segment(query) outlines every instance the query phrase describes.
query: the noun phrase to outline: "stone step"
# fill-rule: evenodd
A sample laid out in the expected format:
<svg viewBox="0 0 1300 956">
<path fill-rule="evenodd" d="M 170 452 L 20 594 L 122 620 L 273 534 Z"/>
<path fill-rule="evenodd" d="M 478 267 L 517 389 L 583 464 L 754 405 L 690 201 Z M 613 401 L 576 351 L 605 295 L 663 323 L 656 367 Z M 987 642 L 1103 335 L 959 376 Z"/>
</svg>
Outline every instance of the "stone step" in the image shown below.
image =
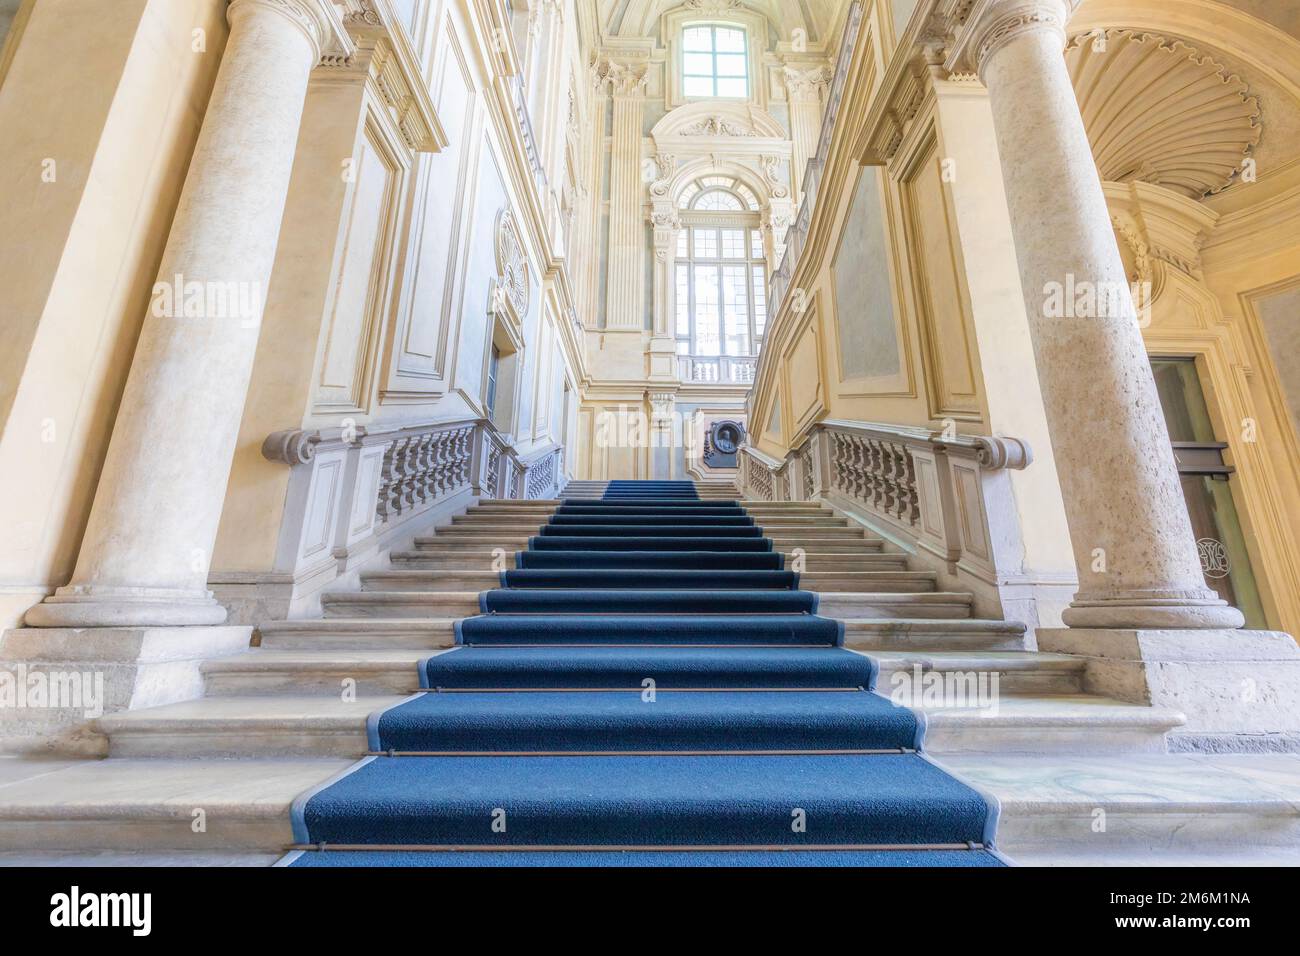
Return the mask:
<svg viewBox="0 0 1300 956">
<path fill-rule="evenodd" d="M 70 852 L 171 850 L 276 852 L 293 841 L 289 809 L 297 796 L 352 766 L 349 759 L 305 759 L 222 761 L 183 759 L 53 761 L 0 759 L 0 851 L 30 853 L 33 849 Z M 195 833 L 196 811 L 202 810 L 205 827 Z"/>
<path fill-rule="evenodd" d="M 1185 723 L 1182 713 L 1090 695 L 1026 695 L 1000 694 L 994 707 L 962 707 L 932 706 L 922 702 L 918 709 L 925 715 L 927 725 L 925 748 L 931 754 L 971 753 L 1028 754 L 1072 753 L 1077 754 L 1165 753 L 1165 733 Z"/>
<path fill-rule="evenodd" d="M 109 757 L 209 757 L 214 758 L 312 756 L 362 757 L 367 751 L 367 716 L 405 700 L 407 695 L 361 694 L 354 700 L 332 695 L 281 694 L 254 696 L 211 697 L 103 717 L 96 724 L 109 739 Z M 997 708 L 921 706 L 927 722 L 925 745 L 929 753 L 1073 754 L 1163 752 L 1165 732 L 1182 723 L 1182 714 L 1090 696 L 1022 696 L 1003 693 L 997 699 Z"/>
<path fill-rule="evenodd" d="M 479 591 L 428 591 L 369 590 L 357 592 L 331 592 L 321 596 L 325 619 L 340 617 L 355 618 L 364 617 L 404 619 L 421 618 L 457 618 L 479 614 Z M 968 618 L 973 598 L 969 593 L 943 592 L 913 593 L 889 590 L 874 592 L 825 592 L 820 595 L 818 615 L 835 619 L 904 617 L 911 618 Z"/>
<path fill-rule="evenodd" d="M 270 696 L 212 697 L 109 715 L 97 720 L 98 729 L 109 737 L 109 757 L 343 757 L 358 758 L 368 752 L 366 721 L 370 713 L 401 703 L 406 695 L 362 695 L 346 700 L 339 694 L 329 696 L 279 695 Z"/>
<path fill-rule="evenodd" d="M 500 548 L 510 552 L 527 549 L 532 535 L 513 529 L 512 533 L 500 533 L 495 535 L 475 534 L 420 536 L 414 539 L 414 549 L 421 551 L 480 551 L 486 548 Z M 790 553 L 799 548 L 806 552 L 831 553 L 882 553 L 884 544 L 881 539 L 858 537 L 835 539 L 820 537 L 815 538 L 779 532 L 768 536 L 773 542 L 774 550 Z"/>
<path fill-rule="evenodd" d="M 1020 623 L 973 619 L 854 619 L 845 619 L 845 646 L 851 649 L 870 652 L 883 651 L 1014 651 L 1027 649 L 1026 628 Z"/>
<path fill-rule="evenodd" d="M 461 570 L 425 570 L 398 569 L 382 571 L 366 572 L 359 575 L 363 591 L 484 591 L 501 587 L 499 573 L 491 571 Z M 799 576 L 800 589 L 811 591 L 924 592 L 934 591 L 937 574 L 931 571 L 890 570 L 873 569 L 829 572 L 807 571 Z"/>
<path fill-rule="evenodd" d="M 857 619 L 920 618 L 949 619 L 965 619 L 970 617 L 973 598 L 971 594 L 962 592 L 898 593 L 863 593 L 836 592 L 822 594 L 819 601 L 818 615 L 843 620 Z"/>
<path fill-rule="evenodd" d="M 877 538 L 842 538 L 812 537 L 783 531 L 767 535 L 773 542 L 774 550 L 789 554 L 797 548 L 807 552 L 830 553 L 850 553 L 883 552 L 884 541 Z"/>
<path fill-rule="evenodd" d="M 1021 865 L 1151 866 L 1295 865 L 1300 857 L 1300 758 L 1295 755 L 1180 755 L 1131 753 L 1107 756 L 984 754 L 940 754 L 936 762 L 997 797 L 1001 806 L 997 843 L 1002 852 Z M 352 766 L 348 759 L 260 759 L 211 761 L 155 758 L 63 761 L 0 757 L 0 865 L 271 865 L 292 840 L 288 809 L 296 797 Z M 206 812 L 206 831 L 194 833 L 194 809 Z"/>
<path fill-rule="evenodd" d="M 361 650 L 376 649 L 391 650 L 414 649 L 429 652 L 454 646 L 454 618 L 383 619 L 338 617 L 321 619 L 268 622 L 258 626 L 261 649 L 280 651 L 311 650 Z"/>
<path fill-rule="evenodd" d="M 479 499 L 475 506 L 489 506 L 513 509 L 554 508 L 564 503 L 562 499 L 532 499 L 526 500 L 504 499 Z"/>
<path fill-rule="evenodd" d="M 202 666 L 206 695 L 217 697 L 287 694 L 340 696 L 347 687 L 361 695 L 410 694 L 419 689 L 419 662 L 434 653 L 423 649 L 307 650 L 285 651 L 262 648 L 240 655 L 208 661 Z"/>
<path fill-rule="evenodd" d="M 997 840 L 1000 850 L 1023 865 L 1164 866 L 1300 865 L 1300 755 L 1168 754 L 1107 756 L 1065 755 L 1040 756 L 954 754 L 940 757 L 937 762 L 999 798 L 1001 809 Z"/>
<path fill-rule="evenodd" d="M 366 617 L 403 619 L 422 618 L 458 619 L 479 614 L 479 591 L 475 591 L 417 592 L 372 591 L 364 592 L 333 592 L 322 595 L 322 606 L 325 618 L 343 617 L 350 618 Z"/>
<path fill-rule="evenodd" d="M 394 569 L 429 570 L 447 569 L 478 570 L 492 570 L 498 559 L 489 548 L 472 553 L 460 551 L 440 554 L 425 550 L 390 552 L 389 558 Z M 826 553 L 810 552 L 804 554 L 805 572 L 864 571 L 873 570 L 905 570 L 907 566 L 906 555 L 891 553 Z M 513 569 L 515 565 L 513 554 L 506 558 L 506 567 Z M 785 557 L 786 568 L 790 568 L 795 558 L 788 553 Z"/>
<path fill-rule="evenodd" d="M 531 520 L 521 519 L 515 521 L 473 522 L 444 526 L 436 529 L 432 537 L 416 537 L 417 548 L 428 540 L 446 539 L 485 538 L 497 539 L 522 533 L 530 535 L 538 534 L 545 521 L 533 524 Z M 866 540 L 865 529 L 859 528 L 791 524 L 784 522 L 761 525 L 766 537 L 808 541 L 829 541 L 852 542 Z M 622 536 L 622 532 L 611 530 L 610 536 Z M 707 536 L 709 531 L 703 528 L 700 533 Z M 610 528 L 618 526 L 615 521 Z"/>
<path fill-rule="evenodd" d="M 452 646 L 454 641 L 453 618 L 386 619 L 385 618 L 337 618 L 268 622 L 259 626 L 261 648 L 273 650 L 319 650 L 414 649 L 428 652 Z M 845 646 L 858 650 L 927 651 L 1024 650 L 1026 646 L 1025 627 L 1017 623 L 971 619 L 856 619 L 845 619 Z"/>
<path fill-rule="evenodd" d="M 257 648 L 245 654 L 209 661 L 203 667 L 206 692 L 213 697 L 279 694 L 339 696 L 347 688 L 362 695 L 411 694 L 419 689 L 419 662 L 431 652 L 417 649 L 379 649 L 356 651 L 326 650 L 279 651 Z M 862 652 L 880 664 L 877 692 L 889 697 L 906 680 L 915 681 L 914 667 L 920 667 L 923 674 L 998 674 L 997 692 L 1005 694 L 1078 694 L 1084 662 L 1074 657 L 1019 651 L 940 651 L 936 652 Z"/>
<path fill-rule="evenodd" d="M 526 550 L 530 539 L 527 534 L 502 535 L 499 539 L 485 541 L 481 538 L 465 537 L 416 537 L 414 544 L 419 551 L 431 553 L 444 553 L 458 554 L 462 552 L 480 552 L 486 549 L 501 548 L 512 554 L 517 551 Z"/>
<path fill-rule="evenodd" d="M 905 651 L 858 651 L 876 661 L 880 668 L 876 690 L 886 697 L 901 687 L 913 687 L 922 692 L 931 675 L 948 683 L 963 675 L 998 675 L 996 689 L 990 681 L 987 686 L 990 693 L 1022 695 L 1076 695 L 1081 693 L 1086 661 L 1076 656 L 1018 650 L 1004 651 L 960 650 Z M 918 673 L 921 683 L 917 684 Z"/>
</svg>

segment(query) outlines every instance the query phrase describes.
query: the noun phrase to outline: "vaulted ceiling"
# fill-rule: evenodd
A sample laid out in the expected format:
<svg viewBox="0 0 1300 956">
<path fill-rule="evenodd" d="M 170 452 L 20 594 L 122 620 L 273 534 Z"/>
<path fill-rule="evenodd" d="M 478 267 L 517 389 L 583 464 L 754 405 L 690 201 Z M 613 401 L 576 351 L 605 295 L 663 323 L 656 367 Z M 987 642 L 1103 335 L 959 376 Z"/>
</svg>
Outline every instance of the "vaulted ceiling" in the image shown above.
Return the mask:
<svg viewBox="0 0 1300 956">
<path fill-rule="evenodd" d="M 595 0 L 602 32 L 607 36 L 636 37 L 655 35 L 662 14 L 677 8 L 695 6 L 704 11 L 724 11 L 729 8 L 742 8 L 761 13 L 774 25 L 783 39 L 791 39 L 794 29 L 804 29 L 810 42 L 817 42 L 832 29 L 842 8 L 847 6 L 847 0 Z"/>
</svg>

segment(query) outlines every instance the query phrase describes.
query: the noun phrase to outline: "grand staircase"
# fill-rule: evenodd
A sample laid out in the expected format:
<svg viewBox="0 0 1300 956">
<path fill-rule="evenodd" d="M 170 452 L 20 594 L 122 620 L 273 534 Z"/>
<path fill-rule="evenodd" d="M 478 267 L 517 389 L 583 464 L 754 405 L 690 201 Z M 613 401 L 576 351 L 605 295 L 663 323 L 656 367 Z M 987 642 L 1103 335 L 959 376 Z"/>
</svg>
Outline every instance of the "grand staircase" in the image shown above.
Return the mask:
<svg viewBox="0 0 1300 956">
<path fill-rule="evenodd" d="M 405 863 L 703 862 L 689 848 L 710 843 L 709 862 L 934 863 L 942 853 L 970 863 L 992 834 L 969 832 L 982 808 L 1002 808 L 995 843 L 1016 862 L 1139 862 L 1158 850 L 1168 863 L 1293 861 L 1300 825 L 1295 799 L 1267 759 L 1166 754 L 1163 738 L 1182 715 L 1086 694 L 1079 659 L 1033 651 L 1018 623 L 972 619 L 972 595 L 938 591 L 935 579 L 858 524 L 821 503 L 731 502 L 736 490 L 723 486 L 649 489 L 572 482 L 562 501 L 482 501 L 361 580 L 361 589 L 325 595 L 320 619 L 264 622 L 249 653 L 208 661 L 202 699 L 101 718 L 108 760 L 0 760 L 0 862 Z M 874 702 L 919 674 L 996 680 L 996 699 L 965 706 L 919 697 L 911 739 Z M 905 778 L 906 829 L 863 810 L 879 785 Z M 660 674 L 658 702 L 642 704 L 646 668 Z M 958 821 L 947 831 L 926 829 L 926 817 Z M 807 830 L 791 829 L 791 811 L 807 812 Z"/>
</svg>

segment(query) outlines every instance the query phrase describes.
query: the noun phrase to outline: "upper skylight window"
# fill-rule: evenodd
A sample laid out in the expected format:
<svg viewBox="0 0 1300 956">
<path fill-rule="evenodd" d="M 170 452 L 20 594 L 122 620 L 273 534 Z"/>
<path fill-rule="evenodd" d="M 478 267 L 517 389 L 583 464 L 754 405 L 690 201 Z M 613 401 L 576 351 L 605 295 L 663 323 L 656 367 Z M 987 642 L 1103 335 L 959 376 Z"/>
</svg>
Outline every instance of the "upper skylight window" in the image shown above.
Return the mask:
<svg viewBox="0 0 1300 956">
<path fill-rule="evenodd" d="M 746 32 L 741 28 L 713 25 L 698 25 L 685 27 L 683 41 L 683 70 L 684 90 L 686 97 L 748 98 L 748 57 Z"/>
</svg>

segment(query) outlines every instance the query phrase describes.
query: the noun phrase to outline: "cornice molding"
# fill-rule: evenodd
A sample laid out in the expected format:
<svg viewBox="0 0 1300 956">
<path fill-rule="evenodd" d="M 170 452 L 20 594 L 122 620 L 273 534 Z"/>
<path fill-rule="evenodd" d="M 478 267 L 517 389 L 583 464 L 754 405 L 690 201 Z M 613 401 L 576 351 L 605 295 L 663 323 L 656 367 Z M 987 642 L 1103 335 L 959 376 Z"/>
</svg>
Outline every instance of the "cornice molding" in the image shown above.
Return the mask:
<svg viewBox="0 0 1300 956">
<path fill-rule="evenodd" d="M 404 142 L 413 152 L 439 152 L 448 142 L 439 120 L 416 55 L 404 30 L 395 18 L 388 0 L 339 0 L 340 13 L 353 42 L 354 51 L 346 55 L 336 54 L 322 56 L 318 64 L 319 69 L 369 73 Z"/>
</svg>

